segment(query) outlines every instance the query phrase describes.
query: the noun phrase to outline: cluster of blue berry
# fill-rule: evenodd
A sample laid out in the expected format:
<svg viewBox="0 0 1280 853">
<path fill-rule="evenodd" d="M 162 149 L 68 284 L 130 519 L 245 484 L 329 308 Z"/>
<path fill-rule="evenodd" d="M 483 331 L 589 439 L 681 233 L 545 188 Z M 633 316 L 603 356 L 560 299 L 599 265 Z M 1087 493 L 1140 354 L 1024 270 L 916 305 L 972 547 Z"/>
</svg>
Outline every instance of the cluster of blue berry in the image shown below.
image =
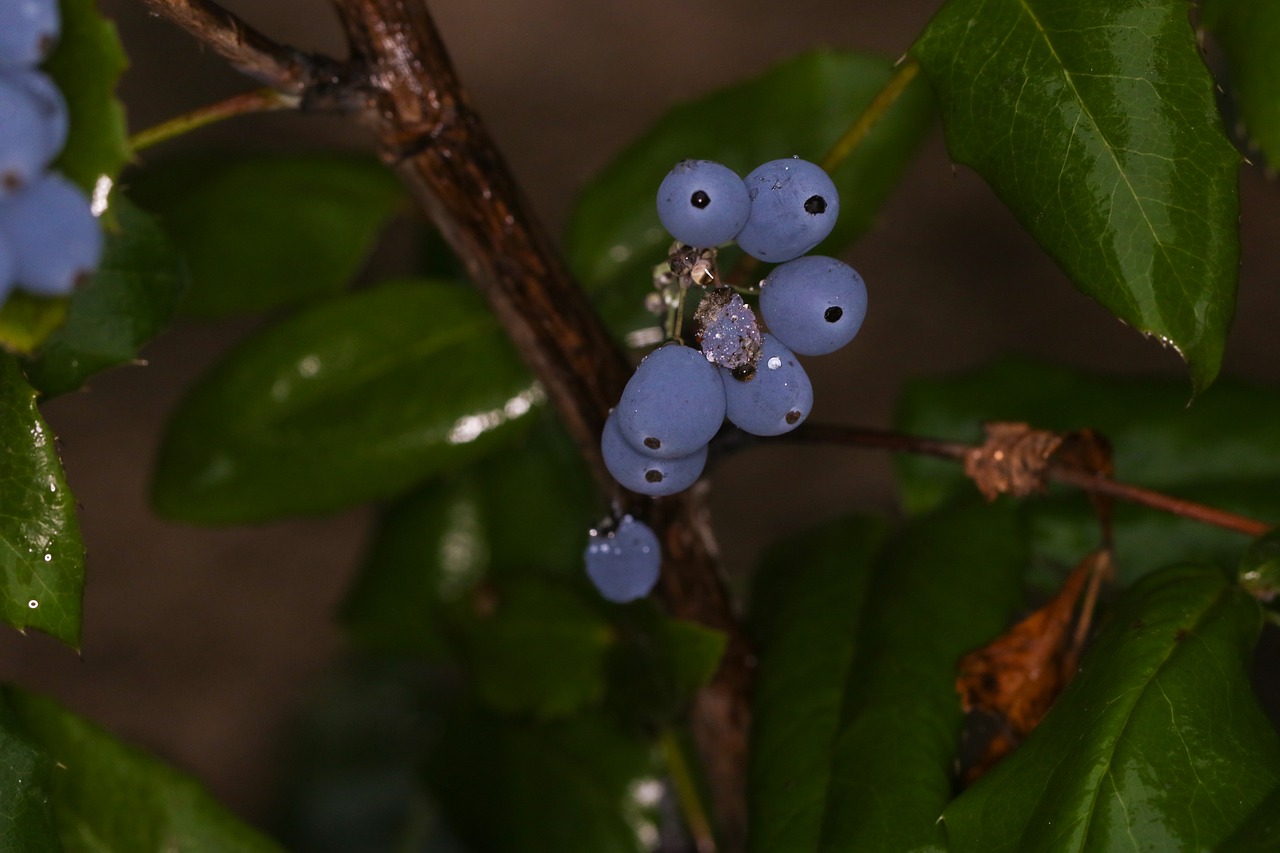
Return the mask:
<svg viewBox="0 0 1280 853">
<path fill-rule="evenodd" d="M 689 488 L 703 472 L 710 442 L 727 420 L 747 433 L 768 437 L 791 431 L 807 417 L 813 404 L 812 384 L 795 355 L 827 355 L 851 341 L 861 327 L 867 307 L 866 287 L 856 271 L 835 258 L 805 255 L 832 232 L 840 208 L 834 183 L 821 167 L 795 157 L 766 162 L 743 178 L 717 162 L 690 159 L 679 164 L 664 178 L 657 195 L 658 218 L 677 242 L 670 255 L 669 294 L 664 300 L 679 318 L 687 288 L 697 285 L 707 288 L 693 320 L 699 350 L 675 341 L 662 346 L 643 359 L 605 424 L 600 445 L 606 466 L 619 484 L 641 494 L 663 497 Z M 628 516 L 613 532 L 594 531 L 586 554 L 587 572 L 605 598 L 621 602 L 646 595 L 657 580 L 659 548 L 635 549 L 621 531 L 642 528 L 650 539 L 653 531 Z M 716 248 L 731 241 L 756 260 L 778 264 L 759 286 L 759 309 L 767 331 L 763 331 L 751 309 L 734 289 L 721 284 L 715 268 Z M 676 337 L 679 320 L 667 332 Z"/>
<path fill-rule="evenodd" d="M 56 42 L 60 31 L 60 15 L 57 0 L 3 0 L 0 4 L 0 305 L 14 287 L 41 296 L 65 295 L 99 263 L 103 237 L 87 198 L 74 184 L 48 168 L 66 144 L 68 129 L 68 106 L 54 81 L 38 69 Z"/>
</svg>

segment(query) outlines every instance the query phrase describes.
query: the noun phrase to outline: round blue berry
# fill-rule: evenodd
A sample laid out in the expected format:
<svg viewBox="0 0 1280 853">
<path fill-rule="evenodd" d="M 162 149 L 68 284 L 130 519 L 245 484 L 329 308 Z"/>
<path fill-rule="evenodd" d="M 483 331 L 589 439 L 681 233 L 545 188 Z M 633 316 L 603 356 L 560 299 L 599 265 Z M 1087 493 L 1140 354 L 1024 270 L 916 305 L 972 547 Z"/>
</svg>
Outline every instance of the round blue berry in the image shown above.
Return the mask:
<svg viewBox="0 0 1280 853">
<path fill-rule="evenodd" d="M 49 76 L 38 70 L 26 70 L 8 74 L 8 79 L 16 83 L 24 89 L 35 99 L 44 123 L 46 142 L 45 161 L 50 164 L 63 149 L 67 141 L 69 121 L 67 104 L 61 91 Z"/>
<path fill-rule="evenodd" d="M 89 200 L 76 186 L 59 174 L 49 172 L 34 183 L 0 203 L 0 232 L 14 251 L 16 280 L 19 288 L 38 295 L 53 296 L 68 294 L 80 279 L 96 269 L 101 255 L 103 238 L 98 220 L 91 212 Z"/>
<path fill-rule="evenodd" d="M 795 353 L 810 356 L 830 353 L 849 343 L 859 331 L 867 311 L 867 295 L 864 282 L 857 272 L 839 260 L 822 256 L 805 256 L 780 265 L 774 269 L 762 284 L 760 296 L 761 315 L 771 333 Z"/>
<path fill-rule="evenodd" d="M 60 27 L 60 16 L 58 0 L 4 0 L 0 5 L 0 69 L 30 68 L 39 64 L 47 57 L 58 38 Z"/>
<path fill-rule="evenodd" d="M 652 352 L 642 361 L 625 387 L 615 412 L 621 433 L 636 451 L 660 458 L 688 456 L 707 444 L 723 425 L 725 406 L 723 386 L 714 366 L 709 363 L 701 352 L 679 344 L 668 344 Z"/>
<path fill-rule="evenodd" d="M 601 440 L 601 452 L 607 468 L 620 485 L 635 492 L 654 497 L 674 494 L 689 488 L 701 475 L 707 458 L 708 448 L 705 444 L 687 456 L 671 458 L 657 458 L 638 451 L 626 441 L 618 427 L 616 413 L 611 413 L 606 421 Z"/>
<path fill-rule="evenodd" d="M 685 160 L 675 166 L 662 182 L 657 193 L 657 212 L 663 225 L 676 240 L 693 247 L 706 248 L 718 246 L 733 239 L 746 223 L 750 207 L 747 190 L 740 177 L 726 166 L 708 160 Z"/>
<path fill-rule="evenodd" d="M 760 360 L 749 375 L 742 375 L 743 371 L 721 370 L 721 377 L 725 388 L 728 420 L 748 433 L 761 436 L 781 435 L 797 427 L 810 413 L 813 403 L 813 392 L 810 380 L 794 354 L 770 333 L 763 334 L 763 346 Z"/>
<path fill-rule="evenodd" d="M 661 548 L 656 534 L 645 524 L 627 515 L 622 518 L 615 530 L 607 533 L 592 530 L 584 555 L 586 571 L 591 581 L 605 600 L 617 603 L 625 603 L 647 596 L 656 584 L 661 561 Z"/>
<path fill-rule="evenodd" d="M 797 158 L 770 161 L 753 170 L 744 180 L 750 200 L 750 216 L 735 239 L 744 252 L 761 261 L 780 263 L 799 257 L 813 248 L 832 232 L 839 212 L 839 199 L 836 187 L 824 170 L 816 164 Z"/>
<path fill-rule="evenodd" d="M 51 160 L 50 145 L 51 130 L 41 100 L 11 75 L 1 75 L 0 80 L 0 200 L 11 196 L 38 179 Z"/>
</svg>

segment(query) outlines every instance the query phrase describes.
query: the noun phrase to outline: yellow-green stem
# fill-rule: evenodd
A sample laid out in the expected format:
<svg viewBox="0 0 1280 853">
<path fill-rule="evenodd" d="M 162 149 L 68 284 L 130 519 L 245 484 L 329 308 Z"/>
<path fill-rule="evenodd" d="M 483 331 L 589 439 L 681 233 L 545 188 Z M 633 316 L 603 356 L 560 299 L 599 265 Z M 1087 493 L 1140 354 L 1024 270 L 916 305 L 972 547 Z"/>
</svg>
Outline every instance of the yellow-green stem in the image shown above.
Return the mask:
<svg viewBox="0 0 1280 853">
<path fill-rule="evenodd" d="M 709 816 L 679 736 L 672 728 L 666 728 L 661 733 L 659 742 L 667 772 L 673 787 L 679 809 L 692 836 L 698 853 L 713 853 L 717 849 Z"/>
<path fill-rule="evenodd" d="M 130 144 L 135 152 L 203 127 L 235 116 L 297 107 L 298 99 L 269 88 L 263 88 L 239 94 L 220 102 L 191 111 L 139 132 L 131 137 Z"/>
<path fill-rule="evenodd" d="M 889 80 L 841 137 L 829 150 L 820 163 L 825 172 L 832 173 L 847 159 L 917 75 L 920 65 L 911 57 L 905 57 L 898 65 Z"/>
</svg>

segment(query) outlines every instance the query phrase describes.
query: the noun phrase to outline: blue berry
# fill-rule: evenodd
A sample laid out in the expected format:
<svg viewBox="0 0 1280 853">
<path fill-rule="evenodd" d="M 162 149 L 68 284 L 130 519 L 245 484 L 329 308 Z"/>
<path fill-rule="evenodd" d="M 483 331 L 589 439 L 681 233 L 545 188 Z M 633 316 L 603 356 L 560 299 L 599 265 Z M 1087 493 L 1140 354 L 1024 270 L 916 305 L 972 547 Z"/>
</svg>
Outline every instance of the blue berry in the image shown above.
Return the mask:
<svg viewBox="0 0 1280 853">
<path fill-rule="evenodd" d="M 773 263 L 780 263 L 800 257 L 814 247 L 832 232 L 839 212 L 839 200 L 836 187 L 824 170 L 815 164 L 796 158 L 770 161 L 753 170 L 744 180 L 750 200 L 750 217 L 735 239 L 741 249 L 756 259 Z"/>
<path fill-rule="evenodd" d="M 833 352 L 851 341 L 860 329 L 867 310 L 867 295 L 864 282 L 857 272 L 839 260 L 821 256 L 806 256 L 780 265 L 774 269 L 762 284 L 760 298 L 761 315 L 772 334 L 794 352 L 803 355 L 821 355 Z"/>
<path fill-rule="evenodd" d="M 642 361 L 624 389 L 616 412 L 618 425 L 624 438 L 637 451 L 659 458 L 671 458 L 687 456 L 708 444 L 722 425 L 725 411 L 724 390 L 715 367 L 697 350 L 679 344 L 669 344 L 652 352 Z"/>
<path fill-rule="evenodd" d="M 772 335 L 767 333 L 763 337 L 763 348 L 760 360 L 753 372 L 741 378 L 731 371 L 721 370 L 721 376 L 725 389 L 728 420 L 746 432 L 761 436 L 779 435 L 794 429 L 809 415 L 813 402 L 811 381 L 793 353 Z"/>
<path fill-rule="evenodd" d="M 0 203 L 0 232 L 15 252 L 15 275 L 19 288 L 38 295 L 64 295 L 69 293 L 81 277 L 90 274 L 99 263 L 103 239 L 98 220 L 91 213 L 89 201 L 74 184 L 56 173 L 47 173 L 35 183 Z"/>
<path fill-rule="evenodd" d="M 606 466 L 614 478 L 624 487 L 638 493 L 654 497 L 674 494 L 689 488 L 701 474 L 707 458 L 708 450 L 706 444 L 688 456 L 664 459 L 656 458 L 636 450 L 626 441 L 618 427 L 616 413 L 611 413 L 606 421 L 601 440 L 601 451 Z"/>
<path fill-rule="evenodd" d="M 7 240 L 0 234 L 0 308 L 4 305 L 9 293 L 13 288 L 16 280 L 15 273 L 15 258 Z"/>
<path fill-rule="evenodd" d="M 675 239 L 690 246 L 701 248 L 715 247 L 732 240 L 746 223 L 750 208 L 747 190 L 740 177 L 730 169 L 716 162 L 704 160 L 685 160 L 675 166 L 662 182 L 657 193 L 657 210 L 661 223 Z"/>
<path fill-rule="evenodd" d="M 707 361 L 732 370 L 754 364 L 759 358 L 761 343 L 761 332 L 754 313 L 738 294 L 726 287 L 709 290 L 700 303 L 695 314 L 695 326 L 700 347 Z"/>
<path fill-rule="evenodd" d="M 68 109 L 64 96 L 53 80 L 47 75 L 37 70 L 26 70 L 10 74 L 7 79 L 16 83 L 24 89 L 34 98 L 42 116 L 46 132 L 46 144 L 45 159 L 46 163 L 52 162 L 62 150 L 66 143 L 68 132 Z"/>
<path fill-rule="evenodd" d="M 38 178 L 52 159 L 50 152 L 50 130 L 40 99 L 12 76 L 4 75 L 0 77 L 0 173 L 0 200 L 9 197 Z"/>
<path fill-rule="evenodd" d="M 645 524 L 627 515 L 619 523 L 616 529 L 606 534 L 593 529 L 583 558 L 588 576 L 604 599 L 617 603 L 625 603 L 647 596 L 657 582 L 661 560 L 661 548 L 656 534 Z"/>
<path fill-rule="evenodd" d="M 4 0 L 0 5 L 0 69 L 30 68 L 39 64 L 48 56 L 59 35 L 60 19 L 58 0 Z"/>
</svg>

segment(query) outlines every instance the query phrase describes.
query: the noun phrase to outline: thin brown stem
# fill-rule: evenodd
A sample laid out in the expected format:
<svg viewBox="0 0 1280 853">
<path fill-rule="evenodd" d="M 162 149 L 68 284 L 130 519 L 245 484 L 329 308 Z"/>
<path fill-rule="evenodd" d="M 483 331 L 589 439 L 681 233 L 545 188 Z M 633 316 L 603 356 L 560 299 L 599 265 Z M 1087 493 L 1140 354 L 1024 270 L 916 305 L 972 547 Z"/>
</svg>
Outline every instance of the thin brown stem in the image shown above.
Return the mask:
<svg viewBox="0 0 1280 853">
<path fill-rule="evenodd" d="M 1116 498 L 1255 537 L 1272 530 L 1271 525 L 1238 514 L 1175 497 L 1149 489 L 1115 480 L 1103 475 L 1089 473 L 1061 465 L 1051 464 L 1047 472 L 1048 479 L 1076 487 L 1087 492 Z M 818 424 L 805 424 L 784 437 L 793 442 L 832 444 L 932 456 L 962 462 L 977 446 L 883 430 Z"/>
</svg>

